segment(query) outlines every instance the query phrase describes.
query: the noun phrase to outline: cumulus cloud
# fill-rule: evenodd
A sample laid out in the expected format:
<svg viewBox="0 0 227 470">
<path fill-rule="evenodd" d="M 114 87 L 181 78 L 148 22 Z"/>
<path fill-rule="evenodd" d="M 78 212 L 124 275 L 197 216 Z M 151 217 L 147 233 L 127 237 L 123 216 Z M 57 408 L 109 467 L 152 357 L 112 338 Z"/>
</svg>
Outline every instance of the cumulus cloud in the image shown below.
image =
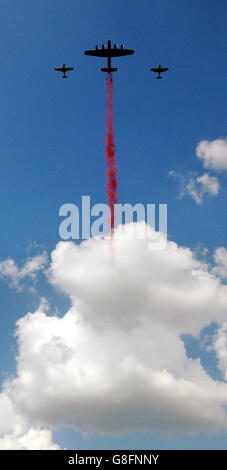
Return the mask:
<svg viewBox="0 0 227 470">
<path fill-rule="evenodd" d="M 52 432 L 48 429 L 29 426 L 28 420 L 18 412 L 10 399 L 6 388 L 0 395 L 0 450 L 56 450 L 61 448 L 52 442 Z"/>
<path fill-rule="evenodd" d="M 224 279 L 227 278 L 227 249 L 223 247 L 218 247 L 215 251 L 214 255 L 214 259 L 216 264 L 212 271 L 213 273 L 218 275 L 219 276 Z"/>
<path fill-rule="evenodd" d="M 0 450 L 60 450 L 60 446 L 52 442 L 52 432 L 47 429 L 38 429 L 30 428 L 27 433 L 22 435 L 16 436 L 14 434 L 6 435 L 2 438 L 0 438 Z"/>
<path fill-rule="evenodd" d="M 207 172 L 200 176 L 195 172 L 189 172 L 186 176 L 180 173 L 173 170 L 169 172 L 169 176 L 173 176 L 179 181 L 180 187 L 179 197 L 180 199 L 188 195 L 194 199 L 197 204 L 202 204 L 205 194 L 213 197 L 218 195 L 220 189 L 220 185 L 217 176 L 210 176 Z"/>
<path fill-rule="evenodd" d="M 212 141 L 208 141 L 206 140 L 202 141 L 198 144 L 196 148 L 196 152 L 197 156 L 201 159 L 205 168 L 207 168 L 219 171 L 223 170 L 227 170 L 227 139 L 220 138 Z"/>
<path fill-rule="evenodd" d="M 69 426 L 83 433 L 123 434 L 135 431 L 160 432 L 171 435 L 196 432 L 203 430 L 214 431 L 227 427 L 227 417 L 225 409 L 227 402 L 227 383 L 213 380 L 201 365 L 200 360 L 187 358 L 181 334 L 199 335 L 200 330 L 214 321 L 223 325 L 226 318 L 227 286 L 223 284 L 217 274 L 210 272 L 207 264 L 197 260 L 191 250 L 168 241 L 165 249 L 157 251 L 148 249 L 149 240 L 128 240 L 129 225 L 120 237 L 115 236 L 112 240 L 99 238 L 87 240 L 78 245 L 71 242 L 60 242 L 53 252 L 48 277 L 50 282 L 71 298 L 71 307 L 64 316 L 48 315 L 44 302 L 35 313 L 29 313 L 17 322 L 18 355 L 17 375 L 5 381 L 2 393 L 29 425 L 29 429 L 23 430 L 24 439 L 21 445 L 28 445 L 30 436 L 38 429 L 40 440 L 51 442 L 47 429 Z M 3 439 L 13 430 L 6 427 L 2 431 Z M 147 227 L 149 238 L 152 238 L 152 229 Z M 0 422 L 11 422 L 3 417 Z M 139 223 L 140 227 L 145 230 L 145 224 Z M 23 426 L 19 418 L 17 426 Z"/>
<path fill-rule="evenodd" d="M 36 279 L 39 271 L 43 271 L 47 263 L 47 254 L 45 250 L 41 255 L 37 255 L 28 259 L 28 260 L 20 270 L 13 259 L 9 258 L 0 262 L 0 278 L 6 280 L 11 288 L 15 288 L 17 291 L 21 291 L 25 285 L 24 282 L 29 280 L 34 282 Z"/>
<path fill-rule="evenodd" d="M 199 184 L 201 184 L 202 190 L 201 190 L 203 194 L 206 193 L 210 194 L 211 196 L 215 196 L 218 194 L 220 186 L 217 178 L 213 176 L 211 176 L 207 173 L 204 173 L 203 175 L 196 178 L 196 182 Z"/>
<path fill-rule="evenodd" d="M 219 327 L 215 336 L 214 337 L 213 342 L 211 348 L 215 351 L 218 362 L 219 369 L 222 371 L 224 379 L 227 380 L 227 322 L 222 323 L 224 324 L 219 325 Z"/>
</svg>

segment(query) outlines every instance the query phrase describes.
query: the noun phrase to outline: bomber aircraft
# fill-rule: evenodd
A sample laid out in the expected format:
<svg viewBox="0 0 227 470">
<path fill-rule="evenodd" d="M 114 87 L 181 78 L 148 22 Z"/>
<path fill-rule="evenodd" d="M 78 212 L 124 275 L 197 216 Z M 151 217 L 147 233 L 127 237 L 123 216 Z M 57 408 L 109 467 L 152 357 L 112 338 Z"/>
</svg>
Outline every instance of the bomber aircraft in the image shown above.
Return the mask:
<svg viewBox="0 0 227 470">
<path fill-rule="evenodd" d="M 122 45 L 118 48 L 116 43 L 112 48 L 111 43 L 111 42 L 112 41 L 108 40 L 107 47 L 105 47 L 104 43 L 100 49 L 97 44 L 94 50 L 88 50 L 84 52 L 87 55 L 101 57 L 106 57 L 107 59 L 107 67 L 105 68 L 101 68 L 101 71 L 110 73 L 119 70 L 116 68 L 112 68 L 111 65 L 111 58 L 114 57 L 124 56 L 134 54 L 135 51 L 131 49 L 127 49 Z"/>
</svg>

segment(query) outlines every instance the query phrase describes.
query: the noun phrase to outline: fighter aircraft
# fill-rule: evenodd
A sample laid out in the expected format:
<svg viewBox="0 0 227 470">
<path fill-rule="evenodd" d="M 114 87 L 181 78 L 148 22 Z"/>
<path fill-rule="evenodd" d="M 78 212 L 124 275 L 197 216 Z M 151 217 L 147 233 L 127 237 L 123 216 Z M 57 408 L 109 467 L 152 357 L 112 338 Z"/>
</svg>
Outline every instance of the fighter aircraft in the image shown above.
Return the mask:
<svg viewBox="0 0 227 470">
<path fill-rule="evenodd" d="M 68 76 L 66 74 L 67 71 L 70 71 L 74 69 L 73 67 L 66 67 L 64 63 L 62 67 L 57 67 L 53 70 L 63 72 L 63 74 L 62 78 L 68 78 Z"/>
<path fill-rule="evenodd" d="M 112 41 L 108 40 L 107 47 L 105 47 L 104 43 L 100 49 L 97 44 L 94 50 L 88 50 L 84 52 L 87 55 L 101 57 L 107 57 L 107 68 L 101 68 L 101 71 L 111 73 L 109 72 L 114 72 L 118 70 L 117 68 L 112 68 L 111 65 L 111 58 L 114 57 L 124 56 L 133 54 L 136 51 L 129 49 L 125 49 L 123 45 L 122 44 L 119 48 L 115 43 L 113 47 L 111 47 L 111 46 L 111 42 Z"/>
<path fill-rule="evenodd" d="M 168 68 L 165 68 L 161 67 L 161 66 L 160 64 L 158 68 L 151 68 L 151 71 L 159 73 L 158 74 L 157 79 L 162 79 L 161 75 L 160 74 L 164 72 L 168 71 Z"/>
</svg>

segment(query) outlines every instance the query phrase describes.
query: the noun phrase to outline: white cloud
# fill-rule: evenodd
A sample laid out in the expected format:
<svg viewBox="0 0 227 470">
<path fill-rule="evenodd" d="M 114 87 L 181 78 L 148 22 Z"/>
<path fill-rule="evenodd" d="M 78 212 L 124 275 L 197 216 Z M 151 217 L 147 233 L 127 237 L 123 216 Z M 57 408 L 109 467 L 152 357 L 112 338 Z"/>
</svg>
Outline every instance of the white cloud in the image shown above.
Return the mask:
<svg viewBox="0 0 227 470">
<path fill-rule="evenodd" d="M 9 397 L 7 389 L 0 394 L 0 414 L 1 418 L 0 423 L 0 450 L 56 450 L 61 448 L 52 442 L 52 432 L 47 429 L 35 428 L 29 425 L 28 420 L 19 413 L 16 409 Z"/>
<path fill-rule="evenodd" d="M 173 176 L 178 180 L 180 184 L 180 188 L 179 197 L 180 199 L 188 195 L 192 197 L 196 202 L 197 204 L 201 204 L 203 201 L 203 199 L 206 194 L 213 197 L 218 195 L 220 189 L 220 185 L 217 176 L 210 176 L 207 172 L 200 176 L 198 176 L 196 172 L 190 172 L 186 175 L 183 175 L 180 173 L 173 170 L 169 172 L 169 176 Z"/>
<path fill-rule="evenodd" d="M 211 176 L 207 173 L 205 173 L 201 176 L 196 178 L 196 182 L 199 184 L 201 184 L 202 190 L 201 188 L 202 194 L 207 193 L 211 195 L 211 196 L 215 196 L 218 194 L 220 186 L 218 181 L 217 177 Z"/>
<path fill-rule="evenodd" d="M 29 313 L 17 322 L 17 334 L 19 346 L 17 376 L 4 382 L 3 393 L 32 430 L 70 426 L 83 433 L 120 434 L 136 431 L 161 432 L 170 435 L 195 432 L 202 430 L 215 431 L 227 427 L 227 418 L 225 408 L 227 404 L 227 383 L 214 381 L 206 372 L 198 359 L 194 360 L 187 357 L 181 333 L 199 335 L 200 330 L 214 321 L 220 324 L 226 320 L 227 286 L 223 285 L 217 275 L 209 273 L 208 265 L 196 259 L 190 250 L 168 241 L 165 250 L 148 251 L 148 240 L 127 240 L 128 226 L 122 239 L 90 239 L 78 245 L 71 242 L 60 242 L 52 254 L 52 261 L 49 273 L 49 280 L 71 298 L 71 308 L 62 318 L 47 314 L 45 303 L 34 313 Z M 3 416 L 2 422 L 6 422 L 6 430 L 2 429 L 3 438 L 13 431 L 7 428 L 9 421 Z M 28 430 L 24 429 L 25 442 L 29 441 Z"/>
<path fill-rule="evenodd" d="M 122 240 L 114 239 L 113 254 L 113 267 L 111 263 L 111 252 L 108 240 L 97 239 L 85 241 L 79 246 L 73 243 L 60 242 L 52 253 L 52 262 L 49 272 L 50 281 L 70 296 L 72 303 L 77 309 L 81 317 L 98 328 L 111 327 L 116 325 L 120 328 L 130 329 L 137 325 L 143 319 L 147 320 L 151 318 L 163 324 L 180 333 L 192 333 L 199 332 L 204 322 L 213 321 L 218 302 L 220 302 L 218 312 L 225 318 L 226 312 L 222 302 L 227 300 L 227 287 L 220 285 L 219 279 L 209 275 L 207 264 L 197 261 L 190 249 L 179 246 L 175 243 L 169 241 L 165 249 L 148 253 L 147 240 L 128 240 L 127 234 L 130 230 L 130 223 Z M 152 229 L 149 230 L 152 239 Z M 141 223 L 141 227 L 146 227 Z"/>
<path fill-rule="evenodd" d="M 183 344 L 177 336 L 156 324 L 148 330 L 146 325 L 131 332 L 108 331 L 102 332 L 95 331 L 87 326 L 77 324 L 74 311 L 70 311 L 62 318 L 48 317 L 40 312 L 28 316 L 20 321 L 19 330 L 21 346 L 18 372 L 20 376 L 7 384 L 11 400 L 16 403 L 22 415 L 38 426 L 58 427 L 63 426 L 72 426 L 79 431 L 86 433 L 114 434 L 135 431 L 161 432 L 171 434 L 198 431 L 204 428 L 211 431 L 226 425 L 226 417 L 221 405 L 227 402 L 227 386 L 213 382 L 204 371 L 199 362 L 186 358 Z"/>
<path fill-rule="evenodd" d="M 223 170 L 227 170 L 227 139 L 220 138 L 212 141 L 205 140 L 200 142 L 196 148 L 196 154 L 203 162 L 204 167 L 207 168 L 216 170 L 220 171 Z"/>
<path fill-rule="evenodd" d="M 37 277 L 37 272 L 44 270 L 47 263 L 47 254 L 45 250 L 41 255 L 38 255 L 28 259 L 28 260 L 20 270 L 12 258 L 9 258 L 1 262 L 0 263 L 0 278 L 8 281 L 10 287 L 14 288 L 18 291 L 22 290 L 24 286 L 24 281 L 29 279 L 30 280 L 35 281 Z"/>
<path fill-rule="evenodd" d="M 227 322 L 225 322 L 221 325 L 220 325 L 214 338 L 213 341 L 211 349 L 215 351 L 218 361 L 219 369 L 222 371 L 224 379 L 227 380 Z"/>
<path fill-rule="evenodd" d="M 7 434 L 2 438 L 0 438 L 0 450 L 60 450 L 60 446 L 52 442 L 52 432 L 47 429 L 38 429 L 30 428 L 26 434 L 18 436 L 12 435 L 14 434 L 8 435 Z"/>
<path fill-rule="evenodd" d="M 214 258 L 216 265 L 213 269 L 212 272 L 217 275 L 224 279 L 227 278 L 227 249 L 223 247 L 218 247 L 215 251 Z"/>
</svg>

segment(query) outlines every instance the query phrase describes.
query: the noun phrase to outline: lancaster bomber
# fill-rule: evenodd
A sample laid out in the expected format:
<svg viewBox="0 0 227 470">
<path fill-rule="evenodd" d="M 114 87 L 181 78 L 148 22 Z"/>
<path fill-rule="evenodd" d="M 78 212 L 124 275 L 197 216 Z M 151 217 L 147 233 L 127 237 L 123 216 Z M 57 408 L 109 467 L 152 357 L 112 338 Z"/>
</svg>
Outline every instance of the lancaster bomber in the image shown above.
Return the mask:
<svg viewBox="0 0 227 470">
<path fill-rule="evenodd" d="M 161 75 L 160 74 L 164 72 L 168 71 L 168 68 L 161 67 L 161 66 L 160 64 L 158 68 L 151 68 L 151 71 L 159 73 L 158 74 L 157 79 L 162 79 Z"/>
<path fill-rule="evenodd" d="M 134 54 L 135 51 L 131 49 L 125 49 L 123 45 L 119 46 L 118 48 L 116 43 L 112 48 L 111 43 L 111 42 L 112 41 L 108 40 L 107 47 L 105 47 L 104 43 L 100 49 L 97 44 L 94 50 L 88 50 L 84 52 L 87 55 L 101 57 L 107 57 L 107 68 L 101 68 L 101 71 L 110 73 L 119 70 L 116 68 L 112 68 L 111 65 L 111 58 L 114 57 L 124 56 Z"/>
<path fill-rule="evenodd" d="M 67 71 L 70 71 L 74 69 L 73 67 L 66 67 L 64 63 L 62 67 L 57 67 L 53 70 L 63 72 L 63 74 L 62 78 L 68 78 L 68 76 L 66 74 Z"/>
</svg>

